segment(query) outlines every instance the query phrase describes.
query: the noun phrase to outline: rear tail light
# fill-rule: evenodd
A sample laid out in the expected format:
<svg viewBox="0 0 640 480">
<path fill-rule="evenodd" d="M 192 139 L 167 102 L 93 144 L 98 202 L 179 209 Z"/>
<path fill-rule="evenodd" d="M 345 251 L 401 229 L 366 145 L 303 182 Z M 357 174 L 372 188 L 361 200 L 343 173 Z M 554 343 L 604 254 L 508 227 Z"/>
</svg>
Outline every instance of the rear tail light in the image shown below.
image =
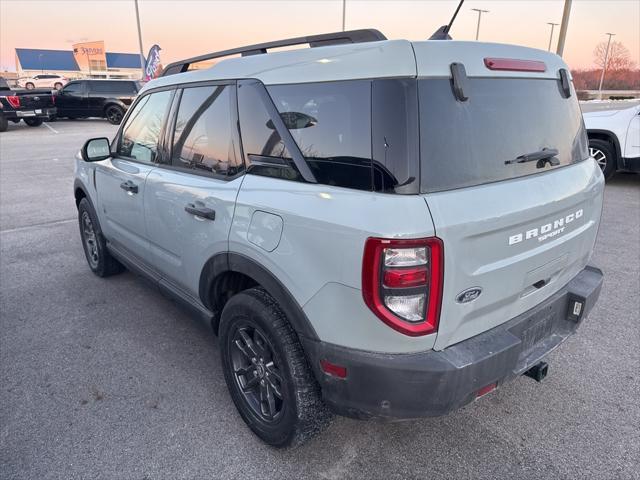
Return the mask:
<svg viewBox="0 0 640 480">
<path fill-rule="evenodd" d="M 510 71 L 539 72 L 546 72 L 546 66 L 545 62 L 539 61 L 518 59 L 500 58 L 484 58 L 484 63 L 487 68 L 491 70 Z"/>
<path fill-rule="evenodd" d="M 14 108 L 20 108 L 20 98 L 17 96 L 7 96 L 6 99 L 9 104 Z"/>
<path fill-rule="evenodd" d="M 437 236 L 428 238 L 407 240 L 372 238 L 367 239 L 364 252 L 362 278 L 363 286 L 363 296 L 366 304 L 379 318 L 392 328 L 404 334 L 411 336 L 425 335 L 437 331 L 441 305 L 443 274 L 443 243 Z"/>
</svg>

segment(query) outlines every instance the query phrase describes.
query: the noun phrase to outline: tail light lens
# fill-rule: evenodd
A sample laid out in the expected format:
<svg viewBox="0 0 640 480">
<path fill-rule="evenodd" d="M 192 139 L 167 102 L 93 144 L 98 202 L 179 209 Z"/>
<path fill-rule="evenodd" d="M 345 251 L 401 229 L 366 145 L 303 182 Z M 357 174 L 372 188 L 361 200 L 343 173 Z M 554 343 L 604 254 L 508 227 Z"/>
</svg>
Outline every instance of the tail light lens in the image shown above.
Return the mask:
<svg viewBox="0 0 640 480">
<path fill-rule="evenodd" d="M 7 96 L 6 99 L 9 104 L 14 108 L 20 108 L 20 98 L 17 96 Z"/>
<path fill-rule="evenodd" d="M 507 58 L 484 58 L 484 63 L 487 68 L 491 70 L 504 71 L 542 72 L 546 72 L 546 66 L 545 62 L 532 60 L 515 59 Z"/>
<path fill-rule="evenodd" d="M 385 323 L 401 333 L 412 336 L 426 335 L 437 331 L 441 306 L 443 275 L 443 243 L 437 236 L 428 238 L 407 240 L 372 238 L 367 239 L 364 252 L 362 278 L 364 299 L 369 308 Z"/>
</svg>

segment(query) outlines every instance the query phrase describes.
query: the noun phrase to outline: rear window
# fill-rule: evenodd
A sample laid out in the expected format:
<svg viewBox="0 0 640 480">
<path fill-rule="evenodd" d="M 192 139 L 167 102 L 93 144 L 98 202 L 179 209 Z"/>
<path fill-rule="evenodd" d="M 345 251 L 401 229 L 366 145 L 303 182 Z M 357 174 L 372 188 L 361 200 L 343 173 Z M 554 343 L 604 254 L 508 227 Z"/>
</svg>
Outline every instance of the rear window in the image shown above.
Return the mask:
<svg viewBox="0 0 640 480">
<path fill-rule="evenodd" d="M 123 81 L 90 81 L 89 83 L 91 92 L 96 93 L 123 94 L 137 94 L 137 87 L 135 82 Z"/>
<path fill-rule="evenodd" d="M 569 98 L 565 98 L 556 79 L 469 78 L 466 94 L 470 97 L 466 102 L 457 101 L 453 95 L 449 79 L 422 79 L 418 81 L 420 118 L 421 191 L 427 193 L 489 183 L 547 171 L 551 168 L 559 168 L 588 158 L 587 139 L 583 126 L 582 116 L 574 91 Z M 557 149 L 558 166 L 538 168 L 535 162 L 504 164 L 520 156 L 546 149 Z"/>
</svg>

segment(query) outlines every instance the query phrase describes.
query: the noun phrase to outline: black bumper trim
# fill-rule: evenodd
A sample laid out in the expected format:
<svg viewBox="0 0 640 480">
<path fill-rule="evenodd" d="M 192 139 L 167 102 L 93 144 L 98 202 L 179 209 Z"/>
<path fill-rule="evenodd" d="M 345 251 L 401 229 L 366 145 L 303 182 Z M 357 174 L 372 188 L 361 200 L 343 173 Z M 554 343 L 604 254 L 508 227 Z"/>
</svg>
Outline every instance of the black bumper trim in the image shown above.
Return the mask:
<svg viewBox="0 0 640 480">
<path fill-rule="evenodd" d="M 444 415 L 472 401 L 479 389 L 495 382 L 499 385 L 522 374 L 573 334 L 596 303 L 602 286 L 603 274 L 598 268 L 587 266 L 564 287 L 539 305 L 493 329 L 440 351 L 432 351 L 408 354 L 389 354 L 366 352 L 302 338 L 303 344 L 321 386 L 324 400 L 336 413 L 355 418 L 401 419 Z M 347 378 L 343 380 L 324 374 L 318 365 L 321 359 L 347 367 Z M 569 318 L 569 308 L 576 299 L 583 302 L 582 310 L 576 321 Z"/>
</svg>

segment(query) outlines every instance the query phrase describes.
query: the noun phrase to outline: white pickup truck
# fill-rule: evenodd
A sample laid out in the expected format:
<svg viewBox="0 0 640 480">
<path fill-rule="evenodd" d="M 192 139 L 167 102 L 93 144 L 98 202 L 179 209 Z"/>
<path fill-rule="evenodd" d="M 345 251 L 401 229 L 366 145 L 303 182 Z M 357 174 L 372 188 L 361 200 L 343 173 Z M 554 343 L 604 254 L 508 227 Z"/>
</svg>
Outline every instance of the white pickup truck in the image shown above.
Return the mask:
<svg viewBox="0 0 640 480">
<path fill-rule="evenodd" d="M 640 172 L 640 104 L 632 107 L 620 110 L 612 110 L 588 112 L 583 115 L 588 135 L 590 154 L 598 163 L 602 169 L 606 179 L 611 178 L 616 171 L 623 171 Z"/>
</svg>

